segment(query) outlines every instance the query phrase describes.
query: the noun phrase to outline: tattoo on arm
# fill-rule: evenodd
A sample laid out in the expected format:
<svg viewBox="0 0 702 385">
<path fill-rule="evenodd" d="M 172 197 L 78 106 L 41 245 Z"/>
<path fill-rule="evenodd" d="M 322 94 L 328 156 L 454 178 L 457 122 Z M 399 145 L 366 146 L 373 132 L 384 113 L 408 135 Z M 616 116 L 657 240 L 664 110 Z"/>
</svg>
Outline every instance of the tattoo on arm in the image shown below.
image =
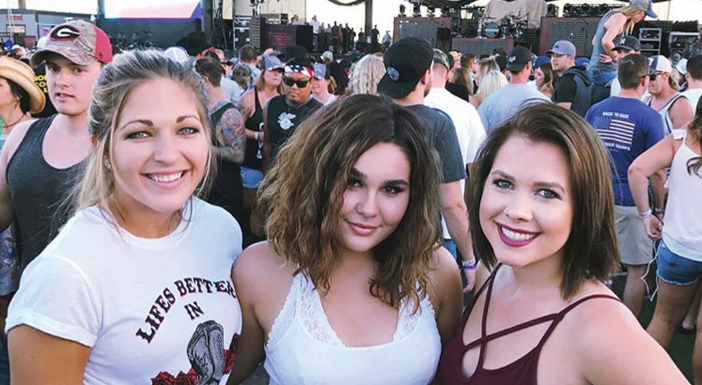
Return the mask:
<svg viewBox="0 0 702 385">
<path fill-rule="evenodd" d="M 243 115 L 234 109 L 228 109 L 223 115 L 217 125 L 217 133 L 223 145 L 217 152 L 219 156 L 235 163 L 241 163 L 244 159 L 246 139 Z"/>
</svg>

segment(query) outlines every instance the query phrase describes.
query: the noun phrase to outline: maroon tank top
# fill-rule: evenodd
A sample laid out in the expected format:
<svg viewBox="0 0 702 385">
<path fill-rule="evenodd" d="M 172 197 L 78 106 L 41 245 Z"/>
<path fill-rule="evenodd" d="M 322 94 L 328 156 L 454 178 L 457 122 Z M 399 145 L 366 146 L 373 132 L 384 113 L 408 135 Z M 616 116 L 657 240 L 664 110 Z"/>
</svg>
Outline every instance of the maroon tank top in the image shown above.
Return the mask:
<svg viewBox="0 0 702 385">
<path fill-rule="evenodd" d="M 487 335 L 486 321 L 491 297 L 494 278 L 500 266 L 498 265 L 487 280 L 476 294 L 471 304 L 464 312 L 462 319 L 462 327 L 450 341 L 444 345 L 436 376 L 440 384 L 451 385 L 501 385 L 508 384 L 537 385 L 537 371 L 539 358 L 542 347 L 560 322 L 567 313 L 585 301 L 597 298 L 607 298 L 619 301 L 618 298 L 602 294 L 587 296 L 571 304 L 559 312 L 540 317 L 514 326 L 492 334 Z M 548 322 L 552 322 L 536 347 L 517 360 L 503 367 L 496 369 L 484 369 L 484 365 L 486 345 L 491 341 L 526 328 Z M 481 337 L 467 345 L 463 344 L 463 331 L 475 304 L 486 287 L 487 291 L 481 325 Z M 462 363 L 465 352 L 479 345 L 479 358 L 477 366 L 471 377 L 467 379 L 463 374 Z"/>
</svg>

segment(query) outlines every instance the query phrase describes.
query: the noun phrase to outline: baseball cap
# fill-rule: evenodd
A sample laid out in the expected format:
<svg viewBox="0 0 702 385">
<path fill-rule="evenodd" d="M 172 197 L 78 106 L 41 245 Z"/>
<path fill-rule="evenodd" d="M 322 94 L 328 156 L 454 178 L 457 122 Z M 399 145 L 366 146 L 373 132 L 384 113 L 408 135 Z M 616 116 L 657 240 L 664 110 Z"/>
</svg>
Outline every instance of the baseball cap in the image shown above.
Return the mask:
<svg viewBox="0 0 702 385">
<path fill-rule="evenodd" d="M 574 45 L 570 41 L 566 40 L 558 40 L 554 45 L 552 49 L 546 52 L 546 54 L 553 54 L 566 55 L 576 57 L 576 49 Z"/>
<path fill-rule="evenodd" d="M 575 60 L 575 66 L 588 68 L 590 62 L 589 58 L 585 57 L 580 57 Z"/>
<path fill-rule="evenodd" d="M 640 41 L 634 36 L 627 35 L 622 37 L 615 42 L 614 50 L 620 49 L 624 49 L 640 51 L 641 47 Z"/>
<path fill-rule="evenodd" d="M 541 64 L 548 63 L 550 63 L 550 59 L 548 56 L 542 55 L 536 58 L 533 65 L 534 68 L 538 68 Z"/>
<path fill-rule="evenodd" d="M 109 39 L 105 32 L 96 26 L 86 21 L 78 19 L 54 27 L 49 34 L 45 45 L 34 54 L 31 59 L 31 64 L 34 68 L 39 65 L 44 61 L 46 53 L 55 53 L 60 55 L 78 65 L 84 65 L 88 64 L 94 60 L 104 63 L 108 63 L 112 61 L 112 47 Z"/>
<path fill-rule="evenodd" d="M 429 68 L 433 60 L 433 50 L 427 41 L 416 37 L 405 37 L 392 44 L 386 51 L 383 57 L 384 65 L 386 69 L 386 73 L 381 79 L 377 88 L 379 92 L 388 96 L 394 99 L 401 99 L 408 95 L 416 86 L 421 78 Z"/>
<path fill-rule="evenodd" d="M 647 16 L 651 17 L 652 18 L 658 18 L 657 14 L 652 10 L 652 0 L 631 0 L 630 2 L 630 6 L 641 10 L 645 12 Z"/>
<path fill-rule="evenodd" d="M 328 73 L 326 65 L 319 63 L 314 63 L 313 66 L 313 70 L 314 78 L 317 80 L 330 77 L 329 73 Z"/>
<path fill-rule="evenodd" d="M 189 60 L 189 56 L 187 52 L 184 48 L 178 46 L 174 46 L 166 49 L 163 54 L 164 56 L 181 64 L 186 64 Z"/>
<path fill-rule="evenodd" d="M 688 59 L 682 58 L 675 66 L 676 69 L 680 74 L 685 75 L 687 72 L 687 65 Z"/>
<path fill-rule="evenodd" d="M 269 55 L 265 57 L 263 61 L 264 65 L 264 70 L 269 71 L 279 69 L 284 69 L 284 66 L 278 57 L 273 55 Z"/>
<path fill-rule="evenodd" d="M 649 68 L 649 74 L 652 74 L 660 72 L 671 73 L 672 71 L 672 67 L 670 61 L 666 57 L 661 55 L 657 55 L 652 57 Z"/>
<path fill-rule="evenodd" d="M 452 66 L 451 60 L 452 61 L 447 54 L 443 51 L 439 49 L 436 48 L 432 51 L 434 52 L 433 57 L 433 62 L 436 63 L 441 64 L 447 68 L 449 71 L 452 67 Z"/>
<path fill-rule="evenodd" d="M 516 72 L 520 71 L 524 68 L 526 64 L 531 62 L 532 55 L 529 49 L 525 47 L 521 46 L 517 46 L 510 51 L 507 57 L 507 69 L 512 72 Z"/>
</svg>

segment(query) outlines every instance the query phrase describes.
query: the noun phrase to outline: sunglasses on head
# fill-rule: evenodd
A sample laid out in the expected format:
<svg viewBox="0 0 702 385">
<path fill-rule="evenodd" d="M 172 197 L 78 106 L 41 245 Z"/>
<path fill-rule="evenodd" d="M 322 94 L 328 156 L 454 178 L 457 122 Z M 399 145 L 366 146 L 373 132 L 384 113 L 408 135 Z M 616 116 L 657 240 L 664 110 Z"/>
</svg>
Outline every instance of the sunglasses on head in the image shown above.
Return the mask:
<svg viewBox="0 0 702 385">
<path fill-rule="evenodd" d="M 295 80 L 289 77 L 285 77 L 284 76 L 283 81 L 285 85 L 291 87 L 295 84 L 299 88 L 304 88 L 308 85 L 309 81 L 310 80 Z"/>
</svg>

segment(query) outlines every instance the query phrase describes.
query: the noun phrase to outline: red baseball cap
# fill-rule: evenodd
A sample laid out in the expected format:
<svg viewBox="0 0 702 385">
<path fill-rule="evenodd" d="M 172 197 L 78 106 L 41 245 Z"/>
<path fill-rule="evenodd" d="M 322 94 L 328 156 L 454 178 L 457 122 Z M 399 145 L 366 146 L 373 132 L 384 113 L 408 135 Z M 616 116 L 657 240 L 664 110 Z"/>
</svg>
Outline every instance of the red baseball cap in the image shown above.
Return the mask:
<svg viewBox="0 0 702 385">
<path fill-rule="evenodd" d="M 95 60 L 104 63 L 108 63 L 112 61 L 112 47 L 109 39 L 105 32 L 93 24 L 81 19 L 68 22 L 57 26 L 52 29 L 44 46 L 32 55 L 31 60 L 31 65 L 35 67 L 39 65 L 44 61 L 46 53 L 56 53 L 79 65 L 86 65 Z"/>
</svg>

